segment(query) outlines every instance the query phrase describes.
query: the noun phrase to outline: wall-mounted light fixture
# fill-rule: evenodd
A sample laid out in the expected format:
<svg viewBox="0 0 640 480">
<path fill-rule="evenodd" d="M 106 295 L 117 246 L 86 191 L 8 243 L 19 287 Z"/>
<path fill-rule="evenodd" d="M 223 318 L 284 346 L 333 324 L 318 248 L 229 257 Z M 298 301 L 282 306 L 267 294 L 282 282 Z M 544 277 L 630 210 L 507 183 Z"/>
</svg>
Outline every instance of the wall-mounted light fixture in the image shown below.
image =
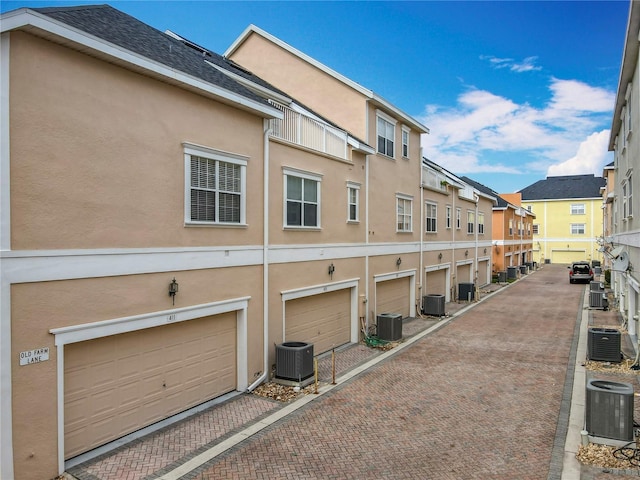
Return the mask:
<svg viewBox="0 0 640 480">
<path fill-rule="evenodd" d="M 438 256 L 438 259 L 441 260 L 442 260 L 443 254 L 440 252 Z"/>
<path fill-rule="evenodd" d="M 328 273 L 332 279 L 332 277 L 335 271 L 335 267 L 333 263 L 331 263 L 328 268 Z"/>
<path fill-rule="evenodd" d="M 170 283 L 169 288 L 168 295 L 172 298 L 172 302 L 175 306 L 175 295 L 178 293 L 179 289 L 179 285 L 174 277 Z"/>
<path fill-rule="evenodd" d="M 465 252 L 465 257 L 467 257 L 469 252 L 468 251 L 467 249 Z"/>
<path fill-rule="evenodd" d="M 400 266 L 402 262 L 401 257 L 398 257 L 396 261 L 396 266 L 398 267 Z"/>
</svg>

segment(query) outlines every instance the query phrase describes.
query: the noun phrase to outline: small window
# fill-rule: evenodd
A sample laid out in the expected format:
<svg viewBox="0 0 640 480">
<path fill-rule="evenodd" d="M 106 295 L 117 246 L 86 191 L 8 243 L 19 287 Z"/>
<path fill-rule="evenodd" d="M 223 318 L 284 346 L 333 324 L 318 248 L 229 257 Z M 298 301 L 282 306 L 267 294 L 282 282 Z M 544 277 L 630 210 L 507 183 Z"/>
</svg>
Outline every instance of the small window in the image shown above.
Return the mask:
<svg viewBox="0 0 640 480">
<path fill-rule="evenodd" d="M 406 127 L 402 127 L 402 156 L 405 158 L 409 158 L 409 131 Z"/>
<path fill-rule="evenodd" d="M 632 190 L 632 177 L 630 174 L 627 180 L 627 199 L 628 217 L 632 217 L 633 215 L 633 211 Z"/>
<path fill-rule="evenodd" d="M 468 211 L 467 214 L 467 233 L 469 234 L 473 234 L 475 230 L 474 225 L 475 227 L 475 213 L 472 211 Z"/>
<path fill-rule="evenodd" d="M 538 235 L 539 233 L 539 224 L 533 224 L 533 233 L 534 235 Z"/>
<path fill-rule="evenodd" d="M 484 213 L 478 213 L 478 233 L 480 234 L 484 234 Z"/>
<path fill-rule="evenodd" d="M 433 203 L 425 203 L 425 232 L 430 233 L 437 233 L 437 204 Z"/>
<path fill-rule="evenodd" d="M 584 235 L 585 233 L 585 224 L 571 224 L 571 234 L 574 235 Z"/>
<path fill-rule="evenodd" d="M 355 184 L 349 184 L 347 188 L 348 206 L 348 222 L 359 222 L 359 192 L 360 186 Z"/>
<path fill-rule="evenodd" d="M 412 201 L 410 198 L 402 197 L 396 197 L 397 207 L 397 232 L 412 232 Z"/>
<path fill-rule="evenodd" d="M 462 209 L 458 208 L 456 210 L 456 229 L 459 230 L 461 229 L 461 210 Z"/>
<path fill-rule="evenodd" d="M 320 178 L 312 175 L 302 175 L 298 173 L 286 171 L 285 176 L 285 227 L 302 227 L 315 228 L 320 227 Z"/>
<path fill-rule="evenodd" d="M 184 151 L 186 176 L 185 209 L 185 223 L 193 225 L 239 225 L 245 223 L 246 195 L 245 179 L 247 162 L 246 157 L 238 156 L 208 148 L 184 143 Z"/>
<path fill-rule="evenodd" d="M 571 204 L 571 215 L 584 215 L 585 213 L 585 204 Z"/>
<path fill-rule="evenodd" d="M 509 222 L 509 236 L 513 236 L 513 231 L 514 223 L 513 219 L 510 219 Z"/>
<path fill-rule="evenodd" d="M 447 229 L 451 229 L 452 225 L 452 207 L 448 205 L 446 207 L 446 227 Z"/>
<path fill-rule="evenodd" d="M 378 152 L 389 157 L 394 158 L 395 125 L 390 121 L 384 118 L 379 114 L 377 118 L 377 138 L 378 144 L 377 146 Z"/>
</svg>

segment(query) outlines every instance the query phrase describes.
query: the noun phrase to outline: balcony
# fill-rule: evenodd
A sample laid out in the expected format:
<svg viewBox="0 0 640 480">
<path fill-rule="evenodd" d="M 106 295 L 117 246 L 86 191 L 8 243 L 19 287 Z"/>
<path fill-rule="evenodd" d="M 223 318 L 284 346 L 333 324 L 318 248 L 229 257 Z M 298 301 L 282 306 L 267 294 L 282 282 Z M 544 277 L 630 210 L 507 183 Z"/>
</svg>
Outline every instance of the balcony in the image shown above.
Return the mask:
<svg viewBox="0 0 640 480">
<path fill-rule="evenodd" d="M 343 159 L 348 159 L 347 137 L 347 133 L 341 130 L 321 122 L 281 104 L 274 102 L 270 102 L 275 107 L 282 111 L 284 115 L 284 119 L 274 119 L 270 120 L 271 136 L 301 146 Z"/>
</svg>

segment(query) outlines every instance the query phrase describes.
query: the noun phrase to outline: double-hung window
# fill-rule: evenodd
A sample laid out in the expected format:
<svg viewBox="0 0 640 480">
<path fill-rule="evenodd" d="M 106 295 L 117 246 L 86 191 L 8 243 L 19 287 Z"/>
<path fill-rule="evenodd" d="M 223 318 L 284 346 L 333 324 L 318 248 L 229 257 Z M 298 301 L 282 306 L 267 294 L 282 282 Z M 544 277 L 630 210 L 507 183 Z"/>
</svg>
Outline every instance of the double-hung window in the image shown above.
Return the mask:
<svg viewBox="0 0 640 480">
<path fill-rule="evenodd" d="M 467 214 L 467 233 L 469 234 L 473 234 L 474 232 L 475 218 L 475 213 L 472 211 L 468 211 Z"/>
<path fill-rule="evenodd" d="M 407 196 L 401 195 L 396 196 L 397 212 L 397 232 L 412 232 L 412 198 Z"/>
<path fill-rule="evenodd" d="M 459 230 L 461 229 L 461 210 L 460 208 L 456 208 L 456 229 Z"/>
<path fill-rule="evenodd" d="M 446 227 L 447 229 L 451 229 L 452 225 L 452 207 L 449 205 L 447 205 L 446 208 Z"/>
<path fill-rule="evenodd" d="M 347 218 L 348 222 L 359 222 L 359 194 L 360 186 L 361 185 L 349 182 L 347 184 L 347 196 L 348 214 Z"/>
<path fill-rule="evenodd" d="M 584 235 L 585 233 L 585 224 L 571 224 L 571 234 L 574 235 Z"/>
<path fill-rule="evenodd" d="M 429 202 L 425 202 L 425 232 L 430 233 L 437 233 L 437 204 Z"/>
<path fill-rule="evenodd" d="M 484 213 L 478 213 L 478 233 L 480 234 L 484 234 Z"/>
<path fill-rule="evenodd" d="M 284 215 L 285 221 L 285 227 L 320 228 L 320 202 L 321 196 L 320 194 L 321 176 L 289 169 L 284 169 L 284 181 L 285 211 Z"/>
<path fill-rule="evenodd" d="M 625 220 L 633 216 L 632 188 L 632 176 L 629 172 L 628 175 L 624 182 L 622 186 L 623 218 Z"/>
<path fill-rule="evenodd" d="M 410 131 L 407 127 L 403 126 L 402 129 L 402 156 L 405 158 L 409 158 L 409 139 Z"/>
<path fill-rule="evenodd" d="M 584 215 L 585 213 L 585 204 L 571 204 L 571 215 Z"/>
<path fill-rule="evenodd" d="M 201 146 L 184 143 L 185 171 L 185 223 L 195 225 L 242 225 L 246 223 L 246 175 L 247 157 L 232 154 Z"/>
<path fill-rule="evenodd" d="M 533 224 L 533 233 L 534 235 L 538 235 L 540 231 L 539 228 L 539 224 Z"/>
<path fill-rule="evenodd" d="M 381 112 L 378 112 L 377 119 L 377 152 L 392 158 L 394 158 L 395 128 L 395 121 Z"/>
</svg>

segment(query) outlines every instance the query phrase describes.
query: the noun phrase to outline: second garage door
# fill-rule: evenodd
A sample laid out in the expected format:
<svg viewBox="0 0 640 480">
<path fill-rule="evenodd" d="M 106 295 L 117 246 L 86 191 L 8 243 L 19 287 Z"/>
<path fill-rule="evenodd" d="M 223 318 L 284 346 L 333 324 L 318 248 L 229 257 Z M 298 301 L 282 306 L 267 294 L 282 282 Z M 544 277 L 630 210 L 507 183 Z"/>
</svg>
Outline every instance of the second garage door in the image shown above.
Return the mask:
<svg viewBox="0 0 640 480">
<path fill-rule="evenodd" d="M 393 313 L 402 314 L 404 319 L 409 316 L 410 290 L 410 277 L 404 277 L 396 279 L 383 281 L 376 283 L 376 310 L 377 314 L 388 313 Z"/>
<path fill-rule="evenodd" d="M 65 347 L 65 412 L 65 458 L 72 457 L 235 389 L 236 385 L 236 313 L 229 313 L 71 344 Z"/>
<path fill-rule="evenodd" d="M 351 289 L 346 288 L 326 293 L 309 296 L 287 301 L 285 305 L 285 341 L 300 341 L 314 344 L 314 354 L 320 354 L 350 341 L 351 309 Z"/>
</svg>

